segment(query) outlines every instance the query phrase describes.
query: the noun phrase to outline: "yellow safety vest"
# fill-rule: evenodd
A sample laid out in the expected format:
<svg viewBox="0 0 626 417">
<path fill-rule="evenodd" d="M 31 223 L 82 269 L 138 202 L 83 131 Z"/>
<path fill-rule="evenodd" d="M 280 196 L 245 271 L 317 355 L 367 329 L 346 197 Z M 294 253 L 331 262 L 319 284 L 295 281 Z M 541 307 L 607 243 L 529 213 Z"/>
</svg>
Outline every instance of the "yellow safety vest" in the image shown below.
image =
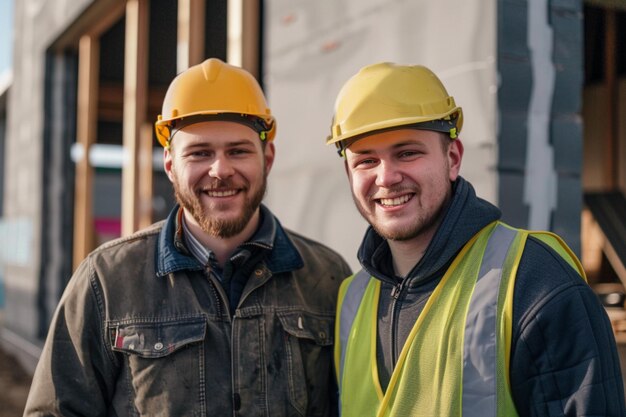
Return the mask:
<svg viewBox="0 0 626 417">
<path fill-rule="evenodd" d="M 381 389 L 376 361 L 377 313 L 381 282 L 361 271 L 345 281 L 340 290 L 336 326 L 335 362 L 340 393 L 340 410 L 342 417 L 388 417 L 427 416 L 438 417 L 455 416 L 464 417 L 517 416 L 510 389 L 509 366 L 515 277 L 527 238 L 531 235 L 549 245 L 586 280 L 582 266 L 574 254 L 558 236 L 548 232 L 532 232 L 513 228 L 501 222 L 493 222 L 475 235 L 461 250 L 433 292 L 415 323 L 400 354 L 386 391 Z"/>
</svg>

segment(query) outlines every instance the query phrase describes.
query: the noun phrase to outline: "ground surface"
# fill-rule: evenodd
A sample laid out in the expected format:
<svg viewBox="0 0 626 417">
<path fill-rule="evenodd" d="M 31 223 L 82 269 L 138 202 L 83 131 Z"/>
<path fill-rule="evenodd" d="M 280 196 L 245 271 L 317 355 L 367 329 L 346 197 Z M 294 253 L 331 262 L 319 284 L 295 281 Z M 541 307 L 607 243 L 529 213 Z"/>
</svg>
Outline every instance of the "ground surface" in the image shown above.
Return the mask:
<svg viewBox="0 0 626 417">
<path fill-rule="evenodd" d="M 15 359 L 0 348 L 0 417 L 18 417 L 22 416 L 31 380 L 30 375 L 22 369 Z"/>
</svg>

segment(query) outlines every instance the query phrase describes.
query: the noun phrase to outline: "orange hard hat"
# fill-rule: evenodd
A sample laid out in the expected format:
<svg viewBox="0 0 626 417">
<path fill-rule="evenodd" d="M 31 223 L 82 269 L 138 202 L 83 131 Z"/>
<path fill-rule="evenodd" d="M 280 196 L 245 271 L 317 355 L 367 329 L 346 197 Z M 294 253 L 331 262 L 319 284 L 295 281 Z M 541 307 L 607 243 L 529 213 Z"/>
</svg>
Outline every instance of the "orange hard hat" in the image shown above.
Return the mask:
<svg viewBox="0 0 626 417">
<path fill-rule="evenodd" d="M 226 63 L 216 58 L 211 58 L 182 72 L 170 84 L 165 96 L 161 114 L 155 124 L 156 137 L 162 145 L 167 148 L 174 133 L 183 126 L 207 120 L 230 120 L 248 125 L 259 133 L 261 139 L 270 141 L 274 139 L 276 131 L 276 124 L 261 88 L 256 79 L 246 70 Z"/>
</svg>

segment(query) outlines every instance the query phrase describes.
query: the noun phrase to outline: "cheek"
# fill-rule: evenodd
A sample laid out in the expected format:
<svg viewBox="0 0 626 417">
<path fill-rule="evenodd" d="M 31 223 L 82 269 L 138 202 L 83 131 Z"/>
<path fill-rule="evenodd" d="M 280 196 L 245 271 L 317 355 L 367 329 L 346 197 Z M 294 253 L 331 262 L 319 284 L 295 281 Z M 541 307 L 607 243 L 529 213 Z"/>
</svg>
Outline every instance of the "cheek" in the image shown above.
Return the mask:
<svg viewBox="0 0 626 417">
<path fill-rule="evenodd" d="M 184 186 L 189 186 L 194 184 L 199 181 L 202 177 L 202 171 L 198 169 L 193 169 L 193 167 L 186 166 L 178 168 L 175 172 L 177 176 L 179 183 Z"/>
<path fill-rule="evenodd" d="M 246 178 L 249 182 L 261 181 L 269 172 L 268 168 L 264 160 L 258 161 L 251 161 L 247 163 L 238 165 L 235 169 L 237 175 Z"/>
<path fill-rule="evenodd" d="M 441 168 L 430 171 L 425 178 L 428 178 L 426 183 L 424 183 L 423 191 L 429 200 L 437 203 L 444 199 L 450 187 L 449 170 L 443 170 Z"/>
<path fill-rule="evenodd" d="M 357 174 L 358 175 L 353 174 L 349 176 L 349 181 L 351 188 L 353 194 L 358 197 L 362 197 L 367 195 L 371 182 L 366 176 Z"/>
</svg>

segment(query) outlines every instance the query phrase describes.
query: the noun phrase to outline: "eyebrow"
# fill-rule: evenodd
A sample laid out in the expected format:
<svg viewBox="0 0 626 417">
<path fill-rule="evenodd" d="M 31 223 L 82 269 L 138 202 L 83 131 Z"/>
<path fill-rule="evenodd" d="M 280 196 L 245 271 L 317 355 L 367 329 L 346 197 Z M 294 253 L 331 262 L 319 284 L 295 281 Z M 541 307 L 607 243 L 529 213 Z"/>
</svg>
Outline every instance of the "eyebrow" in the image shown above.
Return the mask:
<svg viewBox="0 0 626 417">
<path fill-rule="evenodd" d="M 420 141 L 410 140 L 412 141 L 405 141 L 397 143 L 393 145 L 392 144 L 392 149 L 397 149 L 408 146 L 424 146 L 424 143 Z M 355 154 L 358 155 L 370 154 L 374 153 L 374 149 L 362 149 L 364 150 L 357 151 L 353 151 L 351 152 Z"/>
<path fill-rule="evenodd" d="M 201 138 L 197 140 L 195 138 L 193 142 L 184 147 L 184 149 L 203 148 L 209 147 L 210 149 L 215 147 L 211 140 L 201 140 Z M 236 140 L 225 143 L 225 147 L 229 147 L 248 146 L 254 147 L 253 141 L 246 139 L 242 139 L 240 140 Z"/>
</svg>

